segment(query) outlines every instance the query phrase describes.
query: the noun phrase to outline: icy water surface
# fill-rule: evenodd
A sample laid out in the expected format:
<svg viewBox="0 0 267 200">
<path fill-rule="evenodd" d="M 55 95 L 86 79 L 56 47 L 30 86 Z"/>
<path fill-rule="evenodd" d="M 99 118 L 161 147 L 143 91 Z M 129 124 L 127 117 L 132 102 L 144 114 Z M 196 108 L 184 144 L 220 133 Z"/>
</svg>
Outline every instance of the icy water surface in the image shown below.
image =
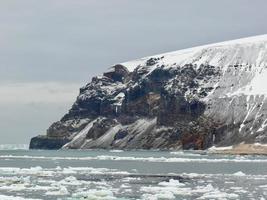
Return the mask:
<svg viewBox="0 0 267 200">
<path fill-rule="evenodd" d="M 76 200 L 80 199 L 105 200 L 113 200 L 118 199 L 122 200 L 137 199 L 152 200 L 163 199 L 230 199 L 257 199 L 264 200 L 267 196 L 267 157 L 261 156 L 241 156 L 215 155 L 204 152 L 132 151 L 113 151 L 95 150 L 81 151 L 77 150 L 53 151 L 19 150 L 0 150 L 0 200 L 45 199 L 54 200 Z"/>
</svg>

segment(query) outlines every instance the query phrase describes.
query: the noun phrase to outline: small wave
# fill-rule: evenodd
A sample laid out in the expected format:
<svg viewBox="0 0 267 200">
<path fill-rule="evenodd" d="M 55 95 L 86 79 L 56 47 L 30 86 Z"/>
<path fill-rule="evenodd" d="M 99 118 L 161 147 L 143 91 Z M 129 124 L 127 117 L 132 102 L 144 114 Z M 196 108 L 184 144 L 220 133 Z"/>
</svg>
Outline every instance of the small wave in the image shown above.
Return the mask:
<svg viewBox="0 0 267 200">
<path fill-rule="evenodd" d="M 108 152 L 115 153 L 120 153 L 125 151 L 122 150 L 111 150 Z"/>
<path fill-rule="evenodd" d="M 20 197 L 16 196 L 17 197 L 13 196 L 0 195 L 0 199 L 3 200 L 40 200 L 38 199 L 32 199 Z"/>
<path fill-rule="evenodd" d="M 58 157 L 36 156 L 31 156 L 25 155 L 21 156 L 9 155 L 2 155 L 1 154 L 0 159 L 25 159 L 46 160 L 79 160 L 83 161 L 90 160 L 98 160 L 119 161 L 129 161 L 150 162 L 161 162 L 180 163 L 187 162 L 208 163 L 267 163 L 267 159 L 249 159 L 241 157 L 242 158 L 238 157 L 229 159 L 225 158 L 216 158 L 212 159 L 206 158 L 189 158 L 169 157 L 171 158 L 165 157 L 131 157 L 117 156 L 103 155 L 92 157 Z"/>
<path fill-rule="evenodd" d="M 0 144 L 0 150 L 27 150 L 29 149 L 29 145 L 27 144 Z"/>
<path fill-rule="evenodd" d="M 52 177 L 57 174 L 62 174 L 66 175 L 71 174 L 75 174 L 82 173 L 100 175 L 112 175 L 125 176 L 131 174 L 127 172 L 114 169 L 102 168 L 82 167 L 69 167 L 63 168 L 59 167 L 55 168 L 43 168 L 39 166 L 35 166 L 37 167 L 24 168 L 12 167 L 0 167 L 0 174 L 11 175 L 40 175 L 44 177 Z M 0 181 L 1 181 L 3 177 L 0 177 Z"/>
<path fill-rule="evenodd" d="M 170 154 L 172 155 L 176 155 L 186 157 L 193 157 L 200 156 L 204 157 L 202 156 L 206 156 L 208 155 L 203 153 L 205 153 L 204 151 L 200 152 L 195 151 L 197 152 L 182 151 L 171 151 Z"/>
</svg>

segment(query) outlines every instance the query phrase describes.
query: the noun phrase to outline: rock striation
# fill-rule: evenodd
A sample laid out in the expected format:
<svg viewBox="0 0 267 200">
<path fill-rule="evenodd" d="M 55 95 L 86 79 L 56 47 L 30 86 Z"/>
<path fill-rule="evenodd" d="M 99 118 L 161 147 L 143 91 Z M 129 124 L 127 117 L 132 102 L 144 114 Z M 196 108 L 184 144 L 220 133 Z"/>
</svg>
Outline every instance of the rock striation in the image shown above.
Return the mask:
<svg viewBox="0 0 267 200">
<path fill-rule="evenodd" d="M 61 148 L 76 149 L 104 148 L 129 149 L 206 149 L 214 145 L 219 146 L 227 146 L 242 143 L 267 143 L 267 35 L 253 37 L 219 43 L 182 50 L 144 58 L 115 65 L 101 76 L 94 77 L 90 83 L 80 89 L 80 94 L 70 110 L 60 121 L 56 122 L 49 127 L 46 135 L 38 136 L 31 139 L 30 148 L 37 149 L 57 149 Z"/>
</svg>

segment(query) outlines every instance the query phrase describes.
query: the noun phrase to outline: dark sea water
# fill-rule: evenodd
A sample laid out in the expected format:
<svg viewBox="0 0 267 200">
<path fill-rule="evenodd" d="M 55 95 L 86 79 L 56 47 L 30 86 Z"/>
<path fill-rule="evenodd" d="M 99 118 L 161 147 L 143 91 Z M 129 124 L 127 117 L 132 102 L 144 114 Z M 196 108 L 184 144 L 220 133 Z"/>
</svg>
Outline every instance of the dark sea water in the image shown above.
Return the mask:
<svg viewBox="0 0 267 200">
<path fill-rule="evenodd" d="M 74 150 L 47 151 L 27 150 L 21 150 L 0 150 L 0 200 L 44 199 L 55 200 L 71 200 L 75 199 L 106 200 L 121 199 L 119 200 L 136 199 L 152 200 L 173 199 L 251 199 L 264 200 L 267 196 L 267 157 L 263 156 L 241 156 L 219 155 L 212 154 L 205 152 L 195 152 L 189 151 L 181 152 L 159 151 L 126 151 L 90 150 L 86 151 Z"/>
</svg>

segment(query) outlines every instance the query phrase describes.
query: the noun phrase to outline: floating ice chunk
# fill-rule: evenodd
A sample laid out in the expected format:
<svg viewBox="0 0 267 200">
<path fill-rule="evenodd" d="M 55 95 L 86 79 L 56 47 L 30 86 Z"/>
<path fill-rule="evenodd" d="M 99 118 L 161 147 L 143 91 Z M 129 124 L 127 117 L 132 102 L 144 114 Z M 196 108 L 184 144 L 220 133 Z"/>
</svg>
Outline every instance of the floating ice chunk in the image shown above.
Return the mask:
<svg viewBox="0 0 267 200">
<path fill-rule="evenodd" d="M 128 182 L 135 181 L 139 181 L 142 179 L 139 177 L 126 177 L 122 179 L 122 182 Z"/>
<path fill-rule="evenodd" d="M 132 187 L 128 184 L 123 184 L 119 187 L 122 188 L 129 188 Z"/>
<path fill-rule="evenodd" d="M 177 195 L 178 196 L 188 196 L 192 195 L 192 189 L 190 188 L 185 187 L 184 188 L 185 184 L 179 182 L 178 180 L 171 179 L 167 182 L 161 182 L 157 185 L 159 186 L 144 186 L 140 188 L 140 191 L 144 193 L 142 196 L 142 199 L 146 200 L 155 199 L 155 200 L 162 199 L 175 199 Z"/>
<path fill-rule="evenodd" d="M 239 171 L 235 173 L 232 175 L 239 176 L 246 176 L 246 174 L 241 171 Z"/>
<path fill-rule="evenodd" d="M 11 192 L 16 191 L 25 191 L 27 189 L 25 184 L 14 184 L 10 185 L 5 185 L 0 187 L 0 191 L 13 191 Z"/>
<path fill-rule="evenodd" d="M 105 191 L 104 189 L 102 190 L 90 189 L 92 190 L 78 192 L 73 194 L 72 197 L 77 198 L 86 199 L 103 200 L 112 200 L 116 199 L 113 194 L 113 192 L 107 189 Z"/>
<path fill-rule="evenodd" d="M 83 181 L 79 181 L 75 178 L 77 177 L 72 176 L 68 176 L 70 177 L 67 177 L 64 179 L 60 181 L 59 180 L 59 184 L 64 185 L 69 185 L 76 186 L 84 184 L 81 182 Z"/>
<path fill-rule="evenodd" d="M 210 184 L 209 184 L 205 186 L 198 186 L 194 189 L 194 193 L 207 193 L 215 190 L 215 188 Z"/>
<path fill-rule="evenodd" d="M 75 174 L 78 172 L 70 168 L 64 168 L 62 171 L 63 174 Z"/>
<path fill-rule="evenodd" d="M 239 195 L 234 193 L 228 193 L 222 192 L 218 190 L 214 190 L 216 191 L 212 191 L 204 194 L 199 198 L 198 198 L 199 200 L 202 199 L 216 199 L 220 200 L 231 199 L 235 199 L 239 198 Z"/>
<path fill-rule="evenodd" d="M 262 186 L 258 186 L 261 188 L 267 188 L 267 185 L 260 185 Z"/>
<path fill-rule="evenodd" d="M 177 187 L 181 186 L 185 186 L 185 184 L 184 183 L 180 183 L 179 180 L 170 179 L 168 182 L 161 182 L 157 185 L 164 186 L 177 186 Z"/>
<path fill-rule="evenodd" d="M 55 180 L 47 179 L 38 179 L 38 183 L 45 184 L 52 184 L 56 182 Z"/>
<path fill-rule="evenodd" d="M 231 187 L 230 189 L 235 191 L 237 193 L 243 193 L 244 194 L 249 192 L 245 190 L 241 187 Z"/>
<path fill-rule="evenodd" d="M 69 194 L 69 193 L 66 187 L 64 186 L 60 186 L 58 190 L 52 191 L 48 191 L 44 194 L 51 196 L 64 196 Z"/>
<path fill-rule="evenodd" d="M 20 175 L 33 175 L 48 176 L 52 176 L 56 173 L 55 172 L 50 170 L 44 169 L 42 167 L 38 166 L 37 167 L 25 168 L 15 168 L 9 167 L 11 168 L 0 167 L 0 173 L 3 174 L 11 174 Z"/>
<path fill-rule="evenodd" d="M 169 191 L 164 191 L 166 192 L 155 194 L 146 194 L 142 195 L 142 199 L 145 200 L 156 200 L 171 199 L 175 199 L 175 197 L 173 193 Z"/>
</svg>

